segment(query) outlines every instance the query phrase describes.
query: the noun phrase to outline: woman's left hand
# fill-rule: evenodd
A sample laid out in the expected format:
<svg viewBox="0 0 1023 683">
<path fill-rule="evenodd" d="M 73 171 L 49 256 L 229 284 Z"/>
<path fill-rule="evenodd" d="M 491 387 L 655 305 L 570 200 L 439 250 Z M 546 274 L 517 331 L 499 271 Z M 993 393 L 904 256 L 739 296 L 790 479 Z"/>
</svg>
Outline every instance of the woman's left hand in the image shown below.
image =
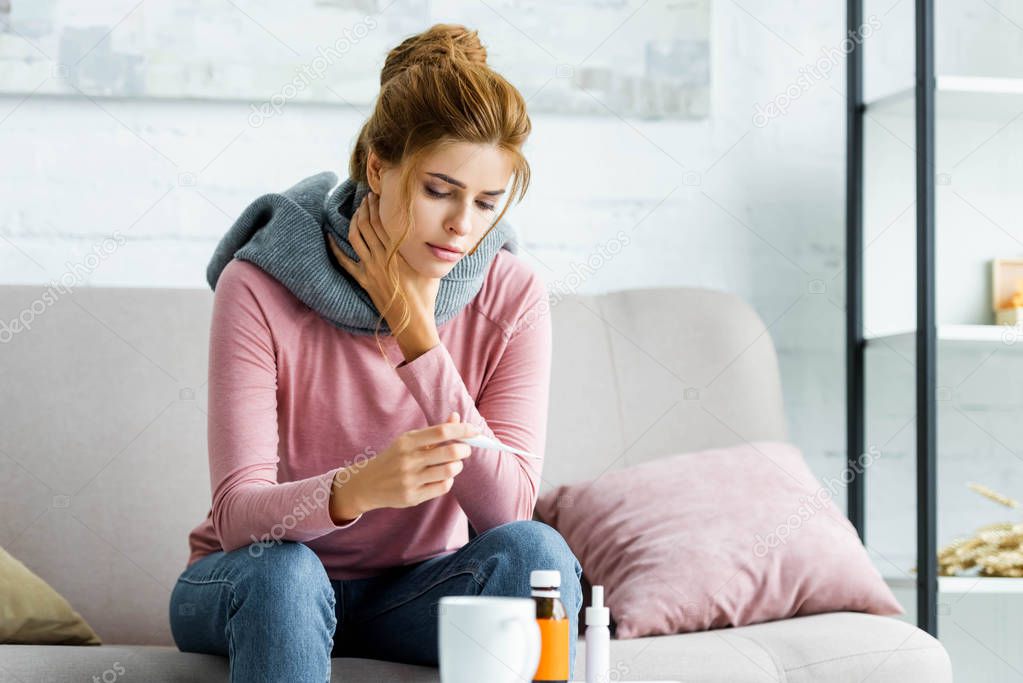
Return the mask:
<svg viewBox="0 0 1023 683">
<path fill-rule="evenodd" d="M 376 307 L 384 316 L 392 330 L 396 328 L 402 317 L 400 300 L 396 298 L 387 311 L 385 307 L 391 297 L 393 286 L 387 274 L 386 257 L 393 244 L 390 234 L 383 224 L 379 212 L 379 198 L 375 193 L 369 192 L 356 210 L 350 222 L 348 238 L 360 261 L 353 261 L 335 242 L 333 235 L 329 235 L 330 246 L 338 261 L 367 292 Z M 397 256 L 399 285 L 403 291 L 410 307 L 410 327 L 420 334 L 436 333 L 435 305 L 440 278 L 425 277 L 414 271 L 399 251 Z"/>
</svg>

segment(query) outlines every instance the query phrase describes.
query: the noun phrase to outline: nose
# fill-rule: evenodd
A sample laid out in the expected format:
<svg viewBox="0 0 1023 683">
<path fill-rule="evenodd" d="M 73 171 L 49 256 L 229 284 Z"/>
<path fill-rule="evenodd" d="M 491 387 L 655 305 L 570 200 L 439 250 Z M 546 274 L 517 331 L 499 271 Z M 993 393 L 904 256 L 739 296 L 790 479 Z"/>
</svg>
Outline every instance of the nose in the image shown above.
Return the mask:
<svg viewBox="0 0 1023 683">
<path fill-rule="evenodd" d="M 473 217 L 471 204 L 467 205 L 463 203 L 460 208 L 448 216 L 446 223 L 446 229 L 450 232 L 457 235 L 467 235 L 472 233 L 472 219 Z"/>
</svg>

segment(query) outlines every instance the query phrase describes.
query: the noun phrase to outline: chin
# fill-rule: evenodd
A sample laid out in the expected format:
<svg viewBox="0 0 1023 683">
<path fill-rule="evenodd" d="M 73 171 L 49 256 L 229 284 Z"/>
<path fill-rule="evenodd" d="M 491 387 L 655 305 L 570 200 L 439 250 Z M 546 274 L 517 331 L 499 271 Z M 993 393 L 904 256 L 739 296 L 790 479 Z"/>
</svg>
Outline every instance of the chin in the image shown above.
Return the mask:
<svg viewBox="0 0 1023 683">
<path fill-rule="evenodd" d="M 448 265 L 444 265 L 434 266 L 431 271 L 430 276 L 435 277 L 439 279 L 447 275 L 453 268 L 455 264 Z"/>
<path fill-rule="evenodd" d="M 416 264 L 413 268 L 422 276 L 435 278 L 439 279 L 449 273 L 455 264 L 448 264 L 433 262 L 428 262 L 424 264 Z"/>
</svg>

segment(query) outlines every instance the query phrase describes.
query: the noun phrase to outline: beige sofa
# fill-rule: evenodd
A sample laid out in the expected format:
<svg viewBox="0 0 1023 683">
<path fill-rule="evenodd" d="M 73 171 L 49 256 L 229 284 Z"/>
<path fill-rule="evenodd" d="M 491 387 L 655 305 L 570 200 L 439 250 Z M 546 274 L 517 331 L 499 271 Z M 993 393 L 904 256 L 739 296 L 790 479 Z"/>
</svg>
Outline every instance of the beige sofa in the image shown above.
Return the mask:
<svg viewBox="0 0 1023 683">
<path fill-rule="evenodd" d="M 0 544 L 58 589 L 98 632 L 106 644 L 92 647 L 0 645 L 0 681 L 227 681 L 228 669 L 225 658 L 177 652 L 168 629 L 168 596 L 187 558 L 187 534 L 206 514 L 210 501 L 206 445 L 206 357 L 212 294 L 209 290 L 82 288 L 50 298 L 37 286 L 0 286 L 0 409 L 4 427 L 0 436 Z M 761 319 L 733 295 L 700 289 L 667 288 L 552 298 L 555 350 L 544 490 L 663 455 L 751 440 L 788 438 L 775 351 Z M 617 680 L 754 681 L 944 682 L 953 680 L 947 652 L 934 638 L 899 619 L 844 612 L 796 618 L 739 628 L 611 642 L 611 664 Z M 438 681 L 438 670 L 364 659 L 334 659 L 332 680 L 353 683 L 376 681 Z M 5 334 L 1 325 L 21 316 L 30 329 Z M 586 652 L 580 641 L 576 671 L 581 681 Z"/>
</svg>

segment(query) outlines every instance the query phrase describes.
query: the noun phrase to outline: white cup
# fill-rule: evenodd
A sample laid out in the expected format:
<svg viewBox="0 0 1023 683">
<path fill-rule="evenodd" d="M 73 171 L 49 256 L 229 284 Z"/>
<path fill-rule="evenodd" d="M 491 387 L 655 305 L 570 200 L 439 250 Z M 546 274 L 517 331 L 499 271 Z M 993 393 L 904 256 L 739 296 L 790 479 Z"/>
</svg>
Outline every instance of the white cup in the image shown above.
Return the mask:
<svg viewBox="0 0 1023 683">
<path fill-rule="evenodd" d="M 488 596 L 445 596 L 439 600 L 439 668 L 441 683 L 530 683 L 539 663 L 540 651 L 540 632 L 536 620 L 535 601 L 531 598 Z"/>
</svg>

